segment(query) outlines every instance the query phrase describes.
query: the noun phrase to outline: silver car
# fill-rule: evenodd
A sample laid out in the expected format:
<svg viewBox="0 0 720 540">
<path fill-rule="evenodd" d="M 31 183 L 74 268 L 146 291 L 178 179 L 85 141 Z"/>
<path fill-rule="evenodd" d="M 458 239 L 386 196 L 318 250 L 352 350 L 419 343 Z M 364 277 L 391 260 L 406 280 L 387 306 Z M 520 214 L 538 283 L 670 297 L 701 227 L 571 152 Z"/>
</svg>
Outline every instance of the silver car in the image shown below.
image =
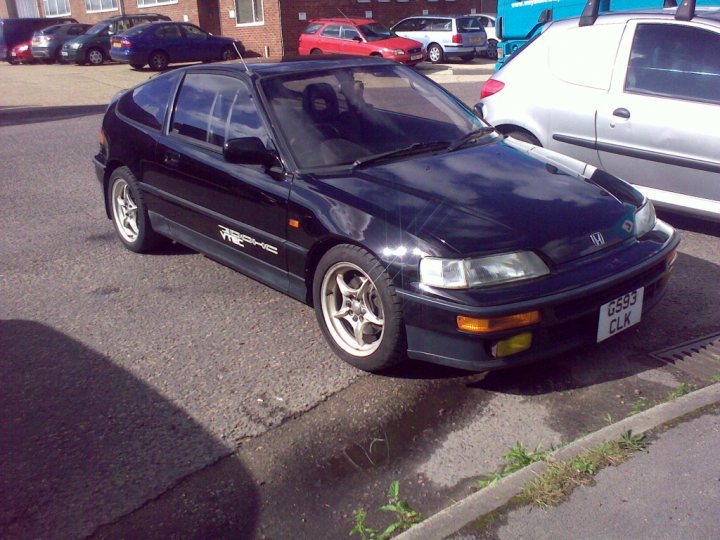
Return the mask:
<svg viewBox="0 0 720 540">
<path fill-rule="evenodd" d="M 601 14 L 593 24 L 580 25 L 577 18 L 550 23 L 538 37 L 517 53 L 484 84 L 481 94 L 481 108 L 484 118 L 502 132 L 590 163 L 632 183 L 660 206 L 720 221 L 720 8 L 698 8 L 685 17 L 675 18 L 675 9 Z"/>
<path fill-rule="evenodd" d="M 485 31 L 476 15 L 464 16 L 443 16 L 426 15 L 410 17 L 402 20 L 390 29 L 399 36 L 422 42 L 427 52 L 427 59 L 434 63 L 439 63 L 452 56 L 460 58 L 464 61 L 470 61 L 478 54 L 483 53 L 487 48 L 487 36 Z"/>
</svg>

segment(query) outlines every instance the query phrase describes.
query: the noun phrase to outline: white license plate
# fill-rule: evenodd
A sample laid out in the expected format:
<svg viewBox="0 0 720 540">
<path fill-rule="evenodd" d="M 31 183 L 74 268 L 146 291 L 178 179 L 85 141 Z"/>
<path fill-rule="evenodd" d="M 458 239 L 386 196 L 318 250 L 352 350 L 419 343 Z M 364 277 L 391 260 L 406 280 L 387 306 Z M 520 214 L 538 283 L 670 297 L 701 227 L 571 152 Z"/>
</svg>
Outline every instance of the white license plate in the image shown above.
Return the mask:
<svg viewBox="0 0 720 540">
<path fill-rule="evenodd" d="M 113 42 L 112 45 L 113 48 L 119 48 L 121 47 L 121 43 L 119 42 Z"/>
<path fill-rule="evenodd" d="M 419 60 L 422 59 L 422 54 L 417 54 L 415 55 L 411 55 L 410 57 L 411 61 Z"/>
<path fill-rule="evenodd" d="M 597 342 L 600 342 L 619 333 L 632 326 L 640 322 L 642 314 L 642 309 L 644 288 L 642 287 L 605 304 L 600 308 L 597 338 Z"/>
<path fill-rule="evenodd" d="M 12 51 L 11 54 L 12 58 L 13 57 L 17 56 L 16 52 Z"/>
<path fill-rule="evenodd" d="M 68 56 L 68 52 L 66 51 L 61 51 L 61 56 Z"/>
<path fill-rule="evenodd" d="M 470 37 L 469 40 L 470 43 L 476 43 L 480 41 L 480 38 L 478 37 Z"/>
</svg>

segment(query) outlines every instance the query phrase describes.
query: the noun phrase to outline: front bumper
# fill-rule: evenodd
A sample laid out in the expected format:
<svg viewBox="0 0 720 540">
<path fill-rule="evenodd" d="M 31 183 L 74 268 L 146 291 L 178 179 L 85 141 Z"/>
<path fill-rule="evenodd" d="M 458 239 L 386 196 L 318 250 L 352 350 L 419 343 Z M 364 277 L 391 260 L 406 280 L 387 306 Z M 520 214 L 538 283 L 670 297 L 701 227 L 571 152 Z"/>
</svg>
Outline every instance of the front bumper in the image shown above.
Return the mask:
<svg viewBox="0 0 720 540">
<path fill-rule="evenodd" d="M 83 49 L 63 48 L 61 51 L 61 57 L 64 61 L 71 62 L 85 62 L 85 53 Z"/>
<path fill-rule="evenodd" d="M 402 299 L 408 347 L 408 356 L 411 358 L 473 371 L 483 371 L 514 367 L 555 355 L 580 346 L 596 342 L 600 306 L 640 287 L 644 287 L 643 315 L 661 300 L 673 269 L 667 258 L 679 245 L 679 236 L 674 232 L 663 247 L 649 260 L 616 275 L 586 285 L 528 301 L 489 307 L 469 306 L 436 299 L 415 291 L 398 290 Z M 542 321 L 535 325 L 481 335 L 457 330 L 456 316 L 461 315 L 476 317 L 493 317 L 539 309 Z M 493 347 L 497 342 L 527 331 L 532 332 L 532 344 L 527 351 L 504 357 L 493 357 Z"/>
</svg>

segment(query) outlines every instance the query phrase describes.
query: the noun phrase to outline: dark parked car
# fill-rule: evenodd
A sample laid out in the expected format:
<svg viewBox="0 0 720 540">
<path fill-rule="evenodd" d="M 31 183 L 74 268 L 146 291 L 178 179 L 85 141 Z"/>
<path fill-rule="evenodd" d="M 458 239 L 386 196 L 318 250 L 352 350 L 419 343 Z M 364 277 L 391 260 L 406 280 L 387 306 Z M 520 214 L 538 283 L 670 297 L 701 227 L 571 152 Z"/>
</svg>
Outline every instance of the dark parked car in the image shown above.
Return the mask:
<svg viewBox="0 0 720 540">
<path fill-rule="evenodd" d="M 476 370 L 514 366 L 590 342 L 602 341 L 635 324 L 663 296 L 680 239 L 672 227 L 656 219 L 652 204 L 629 184 L 579 161 L 500 135 L 439 86 L 406 66 L 385 59 L 318 57 L 292 62 L 195 66 L 167 72 L 117 96 L 106 111 L 100 134 L 100 149 L 94 160 L 107 211 L 124 246 L 137 253 L 152 250 L 162 236 L 173 239 L 314 307 L 322 331 L 337 356 L 364 370 L 381 370 L 407 357 Z"/>
<path fill-rule="evenodd" d="M 57 17 L 55 18 L 38 18 L 0 19 L 0 49 L 2 53 L 0 60 L 10 61 L 12 48 L 23 42 L 28 42 L 32 39 L 33 33 L 49 26 L 64 23 L 78 23 L 74 18 L 66 17 Z"/>
<path fill-rule="evenodd" d="M 156 22 L 137 26 L 111 40 L 110 56 L 113 60 L 128 63 L 135 69 L 139 69 L 148 63 L 151 69 L 159 71 L 166 69 L 169 63 L 204 61 L 205 62 L 230 60 L 238 57 L 238 53 L 243 54 L 242 44 L 230 38 L 213 35 L 192 24 L 173 22 Z"/>
<path fill-rule="evenodd" d="M 80 64 L 100 65 L 110 58 L 111 37 L 124 32 L 137 25 L 155 21 L 165 20 L 170 21 L 169 17 L 160 14 L 146 13 L 147 14 L 125 15 L 112 17 L 95 24 L 84 34 L 66 42 L 62 47 L 61 54 L 63 60 Z"/>
<path fill-rule="evenodd" d="M 62 45 L 67 41 L 83 34 L 92 26 L 88 24 L 63 24 L 59 25 L 54 25 L 34 33 L 32 40 L 32 55 L 34 59 L 38 59 L 50 61 L 60 61 L 62 58 L 60 53 Z"/>
</svg>

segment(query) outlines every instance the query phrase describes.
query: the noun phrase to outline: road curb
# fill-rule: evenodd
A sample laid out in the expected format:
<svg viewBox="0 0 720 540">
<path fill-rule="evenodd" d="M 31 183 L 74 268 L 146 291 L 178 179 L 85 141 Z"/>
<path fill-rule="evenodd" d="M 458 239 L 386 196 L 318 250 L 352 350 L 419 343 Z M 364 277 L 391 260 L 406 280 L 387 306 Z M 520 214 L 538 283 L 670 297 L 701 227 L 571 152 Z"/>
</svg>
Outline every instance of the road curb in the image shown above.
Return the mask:
<svg viewBox="0 0 720 540">
<path fill-rule="evenodd" d="M 398 536 L 396 540 L 415 540 L 442 539 L 461 529 L 469 523 L 504 506 L 530 482 L 547 468 L 547 463 L 541 460 L 505 478 L 493 486 L 474 493 L 432 516 Z M 577 440 L 557 450 L 550 455 L 555 461 L 568 461 L 583 452 L 604 442 L 616 440 L 628 430 L 637 435 L 650 431 L 700 409 L 720 402 L 720 382 L 676 399 L 659 405 L 610 425 Z"/>
</svg>

